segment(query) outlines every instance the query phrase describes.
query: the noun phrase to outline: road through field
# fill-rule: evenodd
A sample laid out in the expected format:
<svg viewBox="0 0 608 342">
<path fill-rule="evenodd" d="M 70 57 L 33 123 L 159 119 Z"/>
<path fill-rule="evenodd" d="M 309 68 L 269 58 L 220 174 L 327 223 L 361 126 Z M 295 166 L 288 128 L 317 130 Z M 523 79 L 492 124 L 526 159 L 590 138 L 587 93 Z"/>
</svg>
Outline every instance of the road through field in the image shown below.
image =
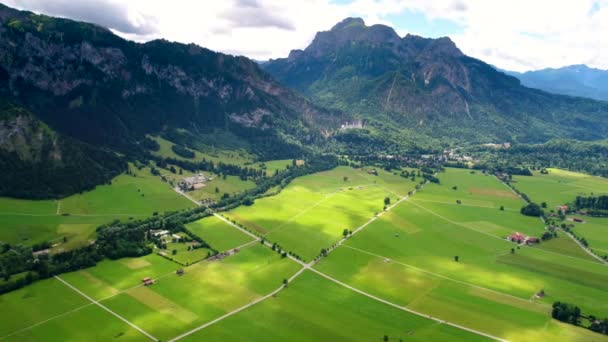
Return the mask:
<svg viewBox="0 0 608 342">
<path fill-rule="evenodd" d="M 70 284 L 58 276 L 53 277 L 58 280 L 68 287 L 70 288 L 88 300 L 92 303 L 100 307 L 111 314 L 118 318 L 133 328 L 137 330 L 153 341 L 159 341 L 159 340 L 139 327 L 129 321 L 100 303 L 87 295 Z"/>
</svg>

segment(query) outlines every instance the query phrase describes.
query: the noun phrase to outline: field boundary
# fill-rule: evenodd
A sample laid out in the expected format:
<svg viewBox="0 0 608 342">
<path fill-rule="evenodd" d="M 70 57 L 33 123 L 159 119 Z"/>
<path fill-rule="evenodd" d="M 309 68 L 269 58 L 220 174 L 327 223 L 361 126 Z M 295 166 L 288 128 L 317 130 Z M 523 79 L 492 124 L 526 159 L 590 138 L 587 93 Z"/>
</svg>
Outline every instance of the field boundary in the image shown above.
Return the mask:
<svg viewBox="0 0 608 342">
<path fill-rule="evenodd" d="M 270 293 L 262 297 L 256 299 L 250 302 L 249 303 L 231 311 L 217 318 L 191 330 L 168 340 L 168 342 L 174 342 L 186 337 L 206 328 L 219 322 L 225 319 L 249 308 L 267 299 L 272 297 L 285 288 L 288 285 L 282 284 L 281 286 Z M 304 266 L 294 274 L 288 279 L 288 283 L 292 281 L 310 267 Z"/>
<path fill-rule="evenodd" d="M 319 275 L 337 284 L 374 300 L 421 317 L 435 321 L 441 324 L 445 324 L 449 326 L 476 334 L 482 336 L 490 338 L 494 340 L 504 342 L 508 342 L 508 340 L 503 339 L 480 331 L 457 324 L 428 315 L 394 303 L 375 296 L 344 283 L 340 282 L 339 280 L 335 279 L 328 275 L 313 268 L 309 268 L 310 270 Z"/>
<path fill-rule="evenodd" d="M 595 254 L 592 250 L 585 246 L 579 241 L 571 234 L 559 228 L 558 229 L 565 233 L 571 239 L 584 251 L 589 255 L 601 263 L 599 264 L 608 265 L 608 261 Z M 508 188 L 526 203 L 531 203 L 530 201 L 525 199 L 525 198 L 515 191 L 515 189 L 497 177 L 496 178 L 499 182 Z M 544 226 L 544 230 L 547 230 L 546 222 L 543 216 L 539 216 L 540 220 L 542 221 Z"/>
<path fill-rule="evenodd" d="M 506 296 L 511 298 L 549 308 L 552 306 L 545 304 L 531 301 L 531 300 L 488 288 L 452 278 L 436 273 L 427 270 L 392 259 L 378 254 L 354 247 L 345 244 L 344 247 L 379 258 L 386 260 L 389 260 L 389 262 L 393 263 L 409 268 L 443 279 L 464 285 Z"/>
<path fill-rule="evenodd" d="M 448 222 L 453 224 L 475 232 L 507 242 L 507 240 L 495 235 L 482 231 L 478 230 L 463 223 L 452 220 L 425 207 L 419 204 L 414 201 L 408 201 L 408 202 L 426 211 L 431 214 L 440 218 Z M 584 262 L 602 265 L 603 267 L 607 264 L 595 262 L 597 261 L 583 259 L 572 256 L 550 251 L 522 244 L 517 246 L 525 247 L 544 252 L 545 253 L 556 255 Z"/>
<path fill-rule="evenodd" d="M 58 276 L 53 277 L 58 280 L 68 287 L 70 288 L 91 302 L 91 303 L 96 305 L 113 315 L 133 328 L 137 330 L 153 341 L 159 341 L 159 340 L 139 327 L 118 314 L 108 308 L 92 298 L 87 295 Z"/>
</svg>

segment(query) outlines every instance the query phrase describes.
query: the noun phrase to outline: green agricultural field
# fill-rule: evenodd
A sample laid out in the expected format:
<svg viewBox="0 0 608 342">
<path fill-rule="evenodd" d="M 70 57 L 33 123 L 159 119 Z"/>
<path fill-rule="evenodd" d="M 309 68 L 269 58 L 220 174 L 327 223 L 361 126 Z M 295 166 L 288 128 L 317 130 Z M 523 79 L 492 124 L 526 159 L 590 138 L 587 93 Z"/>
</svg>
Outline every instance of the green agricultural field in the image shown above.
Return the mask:
<svg viewBox="0 0 608 342">
<path fill-rule="evenodd" d="M 479 341 L 487 339 L 471 333 L 426 319 L 373 300 L 329 281 L 307 270 L 274 298 L 268 299 L 250 308 L 185 338 L 184 341 L 198 341 L 202 340 L 221 341 L 248 341 L 253 340 L 276 341 L 382 341 L 386 334 L 391 341 Z"/>
<path fill-rule="evenodd" d="M 240 207 L 226 213 L 227 216 L 245 226 L 262 234 L 270 241 L 276 242 L 286 250 L 291 251 L 306 260 L 311 260 L 320 253 L 321 249 L 330 246 L 341 238 L 344 229 L 353 230 L 366 222 L 383 209 L 384 197 L 389 197 L 393 203 L 399 199 L 394 193 L 407 194 L 406 188 L 414 188 L 411 181 L 400 178 L 404 184 L 395 181 L 394 175 L 382 173 L 378 176 L 367 175 L 364 171 L 346 167 L 339 167 L 333 170 L 302 177 L 294 181 L 277 195 L 256 200 L 255 205 L 248 207 Z"/>
<path fill-rule="evenodd" d="M 191 159 L 185 158 L 178 155 L 171 149 L 174 143 L 158 136 L 149 136 L 158 142 L 160 147 L 159 151 L 151 153 L 157 156 L 167 158 L 171 158 L 188 161 L 200 161 L 204 159 L 216 163 L 222 162 L 228 164 L 245 165 L 253 162 L 254 156 L 243 150 L 233 150 L 235 151 L 219 149 L 208 146 L 204 151 L 195 149 L 189 149 L 195 153 L 195 157 Z"/>
<path fill-rule="evenodd" d="M 480 208 L 491 208 L 498 209 L 502 206 L 508 211 L 519 211 L 525 203 L 510 189 L 499 181 L 492 175 L 487 175 L 475 170 L 446 168 L 444 172 L 438 175 L 441 181 L 440 185 L 431 183 L 425 186 L 424 190 L 415 195 L 416 200 L 449 204 L 455 204 L 458 199 L 463 204 Z"/>
<path fill-rule="evenodd" d="M 584 237 L 589 243 L 591 248 L 599 255 L 608 255 L 608 218 L 592 217 L 584 216 L 584 223 L 579 223 L 566 221 L 567 224 L 575 224 L 573 229 L 577 235 Z M 580 217 L 579 215 L 574 217 Z"/>
<path fill-rule="evenodd" d="M 454 223 L 433 215 L 424 209 L 411 203 L 406 202 L 399 205 L 355 236 L 347 241 L 346 245 L 453 279 L 518 297 L 527 300 L 543 288 L 547 294 L 540 302 L 550 304 L 557 300 L 575 303 L 586 312 L 602 316 L 608 315 L 608 308 L 604 304 L 608 299 L 608 288 L 604 285 L 608 280 L 608 268 L 600 263 L 530 247 L 517 248 L 514 244 L 486 232 L 464 225 Z M 459 256 L 459 262 L 454 261 L 455 256 Z M 515 247 L 514 254 L 510 249 Z"/>
<path fill-rule="evenodd" d="M 195 243 L 180 243 L 168 242 L 166 250 L 159 251 L 160 254 L 165 256 L 171 259 L 180 264 L 184 265 L 188 265 L 202 260 L 213 254 L 213 250 L 206 248 L 199 248 L 188 250 L 189 246 L 197 244 Z M 175 254 L 172 253 L 175 251 Z"/>
<path fill-rule="evenodd" d="M 226 251 L 245 244 L 253 240 L 253 238 L 243 233 L 222 220 L 214 216 L 210 216 L 188 224 L 186 226 L 189 231 L 203 239 L 206 242 L 215 249 L 219 251 Z"/>
<path fill-rule="evenodd" d="M 534 341 L 556 339 L 586 341 L 598 336 L 587 330 L 561 323 L 550 318 L 550 308 L 544 303 L 537 303 L 525 298 L 520 298 L 475 286 L 416 268 L 351 248 L 340 247 L 326 259 L 321 262 L 316 268 L 329 275 L 358 289 L 417 311 L 512 341 Z"/>
<path fill-rule="evenodd" d="M 586 196 L 608 194 L 608 179 L 559 169 L 548 169 L 548 174 L 544 175 L 539 172 L 534 172 L 534 176 L 513 176 L 514 181 L 513 185 L 520 191 L 524 193 L 533 201 L 539 203 L 546 202 L 549 209 L 555 209 L 556 206 L 575 201 L 576 196 Z"/>
<path fill-rule="evenodd" d="M 188 208 L 194 205 L 186 199 L 172 191 L 167 184 L 150 174 L 148 167 L 141 170 L 130 167 L 136 177 L 124 174 L 113 179 L 111 185 L 101 185 L 91 191 L 75 195 L 56 201 L 36 201 L 4 198 L 0 198 L 0 240 L 8 243 L 29 245 L 46 241 L 51 241 L 59 244 L 54 250 L 66 250 L 84 245 L 94 238 L 96 227 L 116 219 L 126 220 L 151 216 L 155 212 L 161 212 Z"/>
<path fill-rule="evenodd" d="M 204 261 L 184 268 L 185 272 L 184 276 L 176 276 L 175 271 L 179 266 L 157 255 L 151 255 L 141 258 L 102 262 L 97 267 L 64 275 L 61 277 L 71 284 L 109 308 L 156 337 L 165 340 L 179 335 L 271 292 L 280 286 L 283 279 L 288 278 L 298 270 L 300 266 L 288 258 L 281 258 L 278 254 L 263 246 L 256 244 L 242 249 L 239 253 L 219 261 Z M 156 284 L 146 287 L 141 285 L 141 280 L 145 277 L 156 279 Z"/>
<path fill-rule="evenodd" d="M 521 207 L 525 205 L 525 201 L 517 196 L 505 185 L 500 182 L 496 177 L 476 171 L 448 168 L 445 172 L 438 175 L 442 184 L 429 183 L 411 199 L 412 203 L 432 215 L 462 226 L 501 238 L 505 238 L 515 232 L 520 232 L 529 236 L 540 237 L 544 232 L 544 224 L 539 218 L 531 217 L 520 214 Z M 542 243 L 535 247 L 593 261 L 595 260 L 564 234 L 548 243 Z"/>
<path fill-rule="evenodd" d="M 555 206 L 573 202 L 577 196 L 596 196 L 604 194 L 608 194 L 608 179 L 584 174 L 557 169 L 548 169 L 549 173 L 544 175 L 536 171 L 533 176 L 520 176 L 514 177 L 515 182 L 513 185 L 519 190 L 527 195 L 533 201 L 538 203 L 547 202 L 547 210 L 555 210 Z M 602 218 L 584 218 L 588 222 L 584 224 L 575 224 L 575 231 L 577 235 L 583 237 L 588 241 L 590 248 L 600 255 L 608 255 L 608 219 Z M 567 222 L 565 223 L 571 224 L 574 222 Z"/>
<path fill-rule="evenodd" d="M 210 199 L 217 201 L 226 193 L 232 196 L 255 187 L 255 183 L 250 180 L 242 180 L 237 176 L 226 176 L 226 179 L 218 175 L 213 175 L 213 179 L 207 183 L 205 187 L 187 193 L 196 200 Z"/>
</svg>

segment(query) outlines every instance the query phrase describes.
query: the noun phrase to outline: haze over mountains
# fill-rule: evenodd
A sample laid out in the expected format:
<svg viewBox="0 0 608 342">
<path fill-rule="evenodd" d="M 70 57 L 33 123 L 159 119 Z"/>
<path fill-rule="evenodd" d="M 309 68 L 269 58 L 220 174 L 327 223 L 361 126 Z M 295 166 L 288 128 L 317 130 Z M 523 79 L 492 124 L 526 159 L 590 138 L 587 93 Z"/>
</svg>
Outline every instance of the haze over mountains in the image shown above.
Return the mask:
<svg viewBox="0 0 608 342">
<path fill-rule="evenodd" d="M 357 114 L 368 120 L 378 119 L 383 131 L 395 129 L 398 135 L 404 135 L 402 129 L 416 130 L 405 135 L 421 133 L 426 136 L 465 141 L 509 140 L 539 142 L 558 137 L 568 137 L 582 139 L 596 139 L 607 136 L 605 129 L 600 127 L 608 120 L 608 104 L 560 96 L 521 86 L 517 79 L 496 70 L 484 62 L 464 55 L 449 38 L 431 39 L 410 35 L 400 38 L 392 28 L 382 25 L 366 26 L 362 19 L 349 18 L 334 26 L 330 31 L 320 32 L 306 49 L 292 51 L 288 58 L 271 60 L 262 67 L 283 83 L 309 96 L 319 104 Z"/>
<path fill-rule="evenodd" d="M 585 97 L 600 100 L 608 101 L 608 70 L 603 70 L 595 68 L 591 68 L 585 65 L 572 65 L 560 68 L 550 68 L 520 73 L 511 71 L 504 71 L 507 73 L 518 78 L 525 86 L 544 90 L 548 92 L 567 95 Z"/>
<path fill-rule="evenodd" d="M 308 152 L 334 152 L 346 154 L 398 153 L 438 150 L 450 144 L 499 142 L 543 142 L 553 138 L 600 139 L 608 137 L 608 103 L 556 95 L 522 86 L 516 78 L 498 71 L 484 62 L 464 55 L 449 38 L 430 39 L 411 35 L 400 38 L 391 27 L 380 25 L 366 26 L 362 19 L 348 18 L 334 26 L 330 31 L 319 32 L 306 50 L 293 50 L 288 58 L 273 60 L 260 65 L 250 59 L 217 53 L 199 46 L 156 40 L 143 44 L 128 41 L 97 25 L 33 14 L 0 5 L 0 99 L 4 109 L 0 118 L 0 149 L 3 167 L 16 171 L 2 173 L 0 194 L 20 196 L 29 191 L 33 197 L 61 196 L 105 182 L 124 169 L 127 161 L 149 155 L 154 146 L 148 135 L 161 135 L 177 144 L 193 147 L 205 145 L 236 145 L 250 151 L 260 159 L 293 158 Z M 63 182 L 50 182 L 54 174 L 71 175 Z M 81 179 L 75 187 L 65 187 L 69 179 Z M 356 121 L 355 129 L 339 129 L 343 125 Z M 32 170 L 46 170 L 43 176 Z"/>
</svg>

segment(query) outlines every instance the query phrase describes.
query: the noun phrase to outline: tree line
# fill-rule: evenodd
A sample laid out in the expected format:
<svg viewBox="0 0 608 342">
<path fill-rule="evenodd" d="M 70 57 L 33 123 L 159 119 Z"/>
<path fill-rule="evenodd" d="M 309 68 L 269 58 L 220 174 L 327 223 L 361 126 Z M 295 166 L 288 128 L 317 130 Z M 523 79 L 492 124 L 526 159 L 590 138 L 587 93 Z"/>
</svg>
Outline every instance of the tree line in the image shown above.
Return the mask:
<svg viewBox="0 0 608 342">
<path fill-rule="evenodd" d="M 311 157 L 304 166 L 291 167 L 259 182 L 255 188 L 246 191 L 236 196 L 228 197 L 221 200 L 208 208 L 202 207 L 156 215 L 145 219 L 125 222 L 115 221 L 97 228 L 97 238 L 94 243 L 85 247 L 55 254 L 34 254 L 32 249 L 21 246 L 13 246 L 6 244 L 0 245 L 0 275 L 4 280 L 0 285 L 0 294 L 20 288 L 40 279 L 44 279 L 60 274 L 94 266 L 103 259 L 117 259 L 125 257 L 138 257 L 151 253 L 153 241 L 148 231 L 162 229 L 172 232 L 183 231 L 192 238 L 207 246 L 206 242 L 185 229 L 184 224 L 195 221 L 212 214 L 214 209 L 219 211 L 226 210 L 248 203 L 252 204 L 255 199 L 264 195 L 268 189 L 276 186 L 285 187 L 295 178 L 314 173 L 332 169 L 339 165 L 337 157 L 320 155 Z M 24 276 L 14 276 L 25 272 Z"/>
</svg>

